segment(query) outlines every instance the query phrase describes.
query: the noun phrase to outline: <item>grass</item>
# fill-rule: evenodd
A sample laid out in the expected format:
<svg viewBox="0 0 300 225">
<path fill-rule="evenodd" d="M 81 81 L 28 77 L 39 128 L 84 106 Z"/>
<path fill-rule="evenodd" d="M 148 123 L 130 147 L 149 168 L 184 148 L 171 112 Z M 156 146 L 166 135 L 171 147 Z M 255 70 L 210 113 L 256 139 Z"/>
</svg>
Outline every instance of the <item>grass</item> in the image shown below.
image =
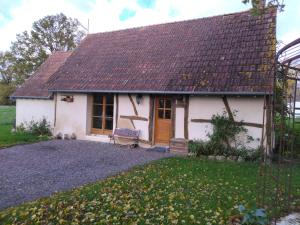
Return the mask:
<svg viewBox="0 0 300 225">
<path fill-rule="evenodd" d="M 42 199 L 4 210 L 0 212 L 0 224 L 227 224 L 229 217 L 236 213 L 236 205 L 243 204 L 250 207 L 255 205 L 257 185 L 258 164 L 245 163 L 217 162 L 190 158 L 169 158 L 124 172 L 116 176 L 66 192 L 56 194 L 51 197 Z M 294 191 L 300 195 L 300 181 L 298 178 L 298 188 Z M 295 175 L 300 178 L 300 169 L 298 168 Z"/>
<path fill-rule="evenodd" d="M 32 134 L 24 133 L 11 133 L 15 119 L 16 111 L 15 106 L 0 106 L 0 148 L 12 146 L 18 144 L 22 144 L 31 143 L 44 140 L 48 140 L 48 137 L 44 136 L 36 136 Z"/>
</svg>

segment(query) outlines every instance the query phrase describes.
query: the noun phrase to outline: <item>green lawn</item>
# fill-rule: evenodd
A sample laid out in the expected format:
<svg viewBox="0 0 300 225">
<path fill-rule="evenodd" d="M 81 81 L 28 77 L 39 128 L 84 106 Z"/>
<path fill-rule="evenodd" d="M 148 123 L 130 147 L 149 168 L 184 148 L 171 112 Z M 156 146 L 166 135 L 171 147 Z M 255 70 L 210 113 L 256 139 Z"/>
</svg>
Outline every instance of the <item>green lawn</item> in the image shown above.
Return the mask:
<svg viewBox="0 0 300 225">
<path fill-rule="evenodd" d="M 208 161 L 190 158 L 168 158 L 122 173 L 114 177 L 67 192 L 57 194 L 51 197 L 42 199 L 0 212 L 0 224 L 227 224 L 229 217 L 235 213 L 235 206 L 241 204 L 248 206 L 255 205 L 257 186 L 258 164 Z M 298 189 L 293 190 L 300 195 L 300 169 L 298 168 L 295 173 L 297 180 Z"/>
<path fill-rule="evenodd" d="M 17 144 L 21 144 L 30 143 L 43 140 L 47 140 L 49 138 L 44 136 L 40 137 L 31 134 L 21 133 L 11 133 L 11 130 L 13 126 L 15 118 L 15 106 L 0 106 L 0 148 L 16 145 Z"/>
</svg>

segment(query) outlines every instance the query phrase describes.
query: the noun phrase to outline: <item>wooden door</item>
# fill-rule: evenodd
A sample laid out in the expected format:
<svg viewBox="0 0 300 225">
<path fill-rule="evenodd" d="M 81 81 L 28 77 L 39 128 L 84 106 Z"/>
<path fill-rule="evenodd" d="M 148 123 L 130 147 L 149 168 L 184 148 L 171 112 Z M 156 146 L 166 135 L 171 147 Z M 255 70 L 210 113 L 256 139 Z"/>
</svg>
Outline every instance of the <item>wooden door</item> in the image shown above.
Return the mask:
<svg viewBox="0 0 300 225">
<path fill-rule="evenodd" d="M 156 108 L 155 117 L 155 127 L 154 131 L 155 135 L 155 144 L 159 144 L 168 145 L 171 138 L 172 114 L 172 99 L 169 97 L 163 96 L 161 97 L 156 97 L 155 110 Z"/>
</svg>

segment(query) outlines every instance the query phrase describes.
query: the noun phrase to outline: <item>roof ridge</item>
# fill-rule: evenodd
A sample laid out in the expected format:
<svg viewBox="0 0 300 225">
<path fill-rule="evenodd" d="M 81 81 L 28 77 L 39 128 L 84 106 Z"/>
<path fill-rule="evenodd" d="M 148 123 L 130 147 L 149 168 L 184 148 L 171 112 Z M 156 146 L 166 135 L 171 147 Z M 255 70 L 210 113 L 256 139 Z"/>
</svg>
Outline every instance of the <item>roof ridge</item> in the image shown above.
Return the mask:
<svg viewBox="0 0 300 225">
<path fill-rule="evenodd" d="M 160 26 L 165 25 L 175 24 L 180 23 L 190 22 L 199 20 L 203 20 L 215 18 L 229 16 L 238 15 L 248 13 L 250 13 L 251 9 L 242 11 L 239 12 L 227 13 L 219 15 L 208 16 L 199 18 L 187 19 L 179 20 L 175 21 L 171 21 L 163 23 L 159 23 L 155 24 L 144 25 L 133 27 L 108 31 L 99 32 L 95 33 L 91 33 L 87 34 L 87 38 L 89 36 L 94 36 L 104 34 L 117 32 L 124 31 L 140 29 L 144 28 Z"/>
</svg>

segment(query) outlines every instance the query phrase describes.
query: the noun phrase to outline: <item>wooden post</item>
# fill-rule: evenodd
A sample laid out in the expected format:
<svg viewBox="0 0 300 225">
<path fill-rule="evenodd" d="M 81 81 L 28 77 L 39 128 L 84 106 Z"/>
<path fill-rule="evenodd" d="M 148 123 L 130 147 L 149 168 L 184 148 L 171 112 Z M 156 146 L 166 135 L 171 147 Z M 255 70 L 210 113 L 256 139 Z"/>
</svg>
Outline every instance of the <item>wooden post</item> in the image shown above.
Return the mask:
<svg viewBox="0 0 300 225">
<path fill-rule="evenodd" d="M 152 146 L 153 142 L 153 125 L 154 111 L 155 109 L 154 104 L 154 100 L 155 100 L 154 96 L 150 95 L 149 96 L 149 119 L 148 128 L 149 138 L 149 142 Z"/>
<path fill-rule="evenodd" d="M 171 121 L 171 134 L 172 138 L 175 138 L 175 134 L 176 118 L 176 106 L 175 108 L 176 100 L 174 96 L 171 98 L 172 104 L 172 113 L 171 118 L 172 116 Z"/>
<path fill-rule="evenodd" d="M 115 128 L 118 128 L 118 122 L 119 108 L 119 94 L 116 94 L 116 117 Z"/>
<path fill-rule="evenodd" d="M 189 98 L 188 94 L 185 98 L 184 113 L 184 138 L 188 140 L 189 136 L 188 131 L 188 123 L 189 107 Z"/>
</svg>

